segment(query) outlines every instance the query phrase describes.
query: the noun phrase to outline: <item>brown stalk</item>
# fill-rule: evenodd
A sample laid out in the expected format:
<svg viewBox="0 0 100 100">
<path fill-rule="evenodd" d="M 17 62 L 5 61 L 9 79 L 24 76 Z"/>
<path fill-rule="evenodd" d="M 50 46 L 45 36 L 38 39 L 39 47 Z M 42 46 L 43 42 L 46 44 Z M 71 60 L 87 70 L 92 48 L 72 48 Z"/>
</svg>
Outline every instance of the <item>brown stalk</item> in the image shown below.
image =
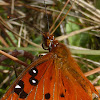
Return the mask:
<svg viewBox="0 0 100 100">
<path fill-rule="evenodd" d="M 14 56 L 15 57 L 22 56 L 31 60 L 32 61 L 36 58 L 30 53 L 23 50 L 15 50 L 10 52 L 7 54 Z M 1 55 L 0 58 L 0 62 L 4 61 L 4 60 L 8 59 L 8 57 L 3 55 Z"/>
<path fill-rule="evenodd" d="M 59 23 L 55 28 L 50 34 L 52 35 L 60 25 L 68 14 L 70 10 L 71 10 L 74 3 L 73 1 L 73 3 L 67 12 Z"/>
<path fill-rule="evenodd" d="M 10 31 L 15 35 L 26 41 L 32 45 L 37 47 L 40 48 L 41 48 L 41 46 L 36 44 L 37 43 L 34 43 L 26 39 L 18 34 L 9 27 L 0 15 L 0 20 L 2 21 L 0 21 L 2 25 Z"/>
<path fill-rule="evenodd" d="M 9 46 L 6 42 L 2 36 L 0 36 L 0 40 L 4 46 L 9 47 Z"/>
<path fill-rule="evenodd" d="M 70 33 L 70 34 L 57 37 L 56 39 L 60 41 L 69 37 L 73 36 L 77 34 L 79 34 L 86 31 L 93 29 L 98 28 L 100 27 L 100 25 L 95 25 L 97 26 L 90 26 L 83 29 L 77 30 Z"/>
<path fill-rule="evenodd" d="M 16 47 L 16 45 L 7 33 L 1 24 L 0 23 L 0 28 L 1 28 L 4 34 L 5 34 L 12 44 L 12 45 Z"/>
<path fill-rule="evenodd" d="M 68 3 L 69 3 L 70 0 L 67 0 L 64 6 L 60 12 L 52 26 L 51 25 L 50 32 L 51 32 L 54 26 L 60 17 Z"/>
<path fill-rule="evenodd" d="M 0 51 L 1 54 L 6 56 L 11 59 L 20 64 L 25 66 L 26 67 L 29 65 L 25 63 L 24 62 L 19 60 L 18 58 L 14 57 L 11 55 L 10 55 L 7 53 L 1 50 Z"/>
<path fill-rule="evenodd" d="M 100 86 L 96 86 L 94 87 L 98 90 L 100 90 Z M 99 100 L 100 100 L 100 99 L 99 98 Z"/>
<path fill-rule="evenodd" d="M 100 72 L 100 67 L 96 68 L 88 72 L 84 73 L 85 76 L 88 76 L 94 74 L 98 72 Z"/>
</svg>

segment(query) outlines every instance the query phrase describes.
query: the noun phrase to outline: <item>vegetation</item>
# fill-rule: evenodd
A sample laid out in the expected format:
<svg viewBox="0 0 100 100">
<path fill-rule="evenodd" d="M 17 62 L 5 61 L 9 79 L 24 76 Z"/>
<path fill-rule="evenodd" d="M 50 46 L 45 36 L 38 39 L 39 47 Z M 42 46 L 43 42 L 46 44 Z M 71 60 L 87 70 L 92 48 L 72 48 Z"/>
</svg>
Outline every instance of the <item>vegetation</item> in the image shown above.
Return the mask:
<svg viewBox="0 0 100 100">
<path fill-rule="evenodd" d="M 42 33 L 47 32 L 48 32 L 51 26 L 52 26 L 61 10 L 63 9 L 64 5 L 66 2 L 66 0 L 44 0 L 32 0 L 1 0 L 0 3 L 0 49 L 7 53 L 4 57 L 3 54 L 5 54 L 0 51 L 0 96 L 2 96 L 6 91 L 9 86 L 24 68 L 36 59 L 37 59 L 39 54 L 46 52 L 49 52 L 42 49 L 41 45 L 43 42 L 42 37 Z M 69 0 L 69 2 L 65 9 L 57 21 L 53 28 L 54 29 L 63 18 L 63 17 L 70 8 L 72 5 L 72 8 L 70 12 L 69 12 L 67 16 L 54 33 L 56 39 L 68 46 L 71 50 L 72 53 L 80 65 L 82 70 L 91 82 L 96 86 L 99 91 L 100 89 L 100 37 L 100 0 Z M 8 54 L 10 54 L 18 58 L 17 61 L 13 58 L 10 56 L 11 58 L 12 59 L 5 57 L 9 55 Z"/>
</svg>

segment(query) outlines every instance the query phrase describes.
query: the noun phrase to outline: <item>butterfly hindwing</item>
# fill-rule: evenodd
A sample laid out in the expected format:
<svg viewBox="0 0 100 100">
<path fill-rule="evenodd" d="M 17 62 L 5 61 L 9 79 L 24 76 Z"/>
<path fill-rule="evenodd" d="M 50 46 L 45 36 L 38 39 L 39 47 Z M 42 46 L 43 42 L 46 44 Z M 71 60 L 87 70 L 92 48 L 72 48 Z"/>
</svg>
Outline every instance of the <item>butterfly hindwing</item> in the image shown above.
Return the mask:
<svg viewBox="0 0 100 100">
<path fill-rule="evenodd" d="M 57 53 L 58 57 L 56 57 L 55 61 L 56 69 L 60 69 L 61 71 L 61 76 L 64 76 L 60 79 L 63 79 L 61 80 L 63 83 L 63 85 L 66 90 L 66 94 L 65 97 L 69 99 L 67 100 L 81 100 L 79 99 L 86 100 L 91 100 L 92 98 L 92 94 L 93 92 L 97 94 L 98 96 L 98 92 L 97 92 L 94 87 L 84 75 L 80 69 L 78 65 L 75 60 L 71 57 L 70 51 L 62 44 L 57 48 L 55 49 L 57 50 L 53 51 L 53 52 Z M 59 51 L 59 49 L 62 47 L 64 47 L 64 50 Z M 57 84 L 59 82 L 58 80 Z"/>
<path fill-rule="evenodd" d="M 93 92 L 98 95 L 98 92 L 97 91 L 87 78 L 85 77 L 83 73 L 80 69 L 78 65 L 74 59 L 70 56 L 68 59 L 68 63 L 66 64 L 67 68 L 66 68 L 70 73 L 77 81 L 86 92 L 91 96 L 93 95 L 91 95 Z M 73 63 L 72 64 L 72 62 L 73 62 Z"/>
<path fill-rule="evenodd" d="M 68 100 L 91 100 L 90 96 L 85 92 L 85 91 L 76 80 L 77 79 L 74 79 L 72 75 L 67 71 L 65 73 L 63 72 L 65 74 L 62 74 L 62 78 L 64 85 L 64 86 L 66 90 L 66 96 L 68 96 Z M 65 77 L 66 74 L 66 79 Z"/>
</svg>

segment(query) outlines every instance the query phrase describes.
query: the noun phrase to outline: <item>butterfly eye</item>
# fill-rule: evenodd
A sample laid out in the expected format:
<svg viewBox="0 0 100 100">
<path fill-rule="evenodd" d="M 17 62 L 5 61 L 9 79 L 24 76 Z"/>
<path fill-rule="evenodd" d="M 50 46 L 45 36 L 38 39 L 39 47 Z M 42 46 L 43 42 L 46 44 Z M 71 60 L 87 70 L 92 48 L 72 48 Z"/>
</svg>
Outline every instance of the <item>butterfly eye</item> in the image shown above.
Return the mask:
<svg viewBox="0 0 100 100">
<path fill-rule="evenodd" d="M 38 84 L 38 80 L 33 77 L 32 76 L 29 80 L 30 84 L 36 86 Z"/>
<path fill-rule="evenodd" d="M 34 77 L 38 74 L 38 70 L 36 68 L 32 68 L 29 72 L 29 74 L 33 77 Z"/>
</svg>

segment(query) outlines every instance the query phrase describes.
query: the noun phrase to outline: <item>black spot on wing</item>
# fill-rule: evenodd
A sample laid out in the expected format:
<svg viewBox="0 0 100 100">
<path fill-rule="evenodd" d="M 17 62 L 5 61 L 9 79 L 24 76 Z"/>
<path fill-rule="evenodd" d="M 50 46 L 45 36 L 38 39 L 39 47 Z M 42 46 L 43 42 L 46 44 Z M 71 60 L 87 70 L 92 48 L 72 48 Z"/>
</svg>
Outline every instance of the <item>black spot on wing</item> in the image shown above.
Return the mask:
<svg viewBox="0 0 100 100">
<path fill-rule="evenodd" d="M 24 90 L 24 83 L 21 79 L 16 86 L 15 85 L 14 92 L 20 96 L 18 97 L 23 99 L 26 98 L 28 94 L 25 92 L 24 92 L 23 88 Z"/>
<path fill-rule="evenodd" d="M 29 72 L 29 74 L 33 77 L 34 77 L 38 74 L 38 70 L 36 68 L 32 68 Z"/>
<path fill-rule="evenodd" d="M 26 98 L 28 94 L 26 92 L 22 91 L 19 95 L 20 98 L 25 99 Z"/>
<path fill-rule="evenodd" d="M 50 78 L 50 82 L 52 79 L 52 75 Z"/>
<path fill-rule="evenodd" d="M 19 95 L 22 90 L 23 90 L 24 86 L 24 83 L 21 79 L 16 86 L 15 85 L 14 92 Z"/>
<path fill-rule="evenodd" d="M 32 76 L 29 80 L 30 84 L 36 86 L 38 84 L 38 80 L 33 77 Z"/>
<path fill-rule="evenodd" d="M 50 93 L 46 93 L 45 95 L 45 99 L 50 99 Z"/>
<path fill-rule="evenodd" d="M 60 97 L 65 97 L 63 93 L 61 93 Z"/>
</svg>

